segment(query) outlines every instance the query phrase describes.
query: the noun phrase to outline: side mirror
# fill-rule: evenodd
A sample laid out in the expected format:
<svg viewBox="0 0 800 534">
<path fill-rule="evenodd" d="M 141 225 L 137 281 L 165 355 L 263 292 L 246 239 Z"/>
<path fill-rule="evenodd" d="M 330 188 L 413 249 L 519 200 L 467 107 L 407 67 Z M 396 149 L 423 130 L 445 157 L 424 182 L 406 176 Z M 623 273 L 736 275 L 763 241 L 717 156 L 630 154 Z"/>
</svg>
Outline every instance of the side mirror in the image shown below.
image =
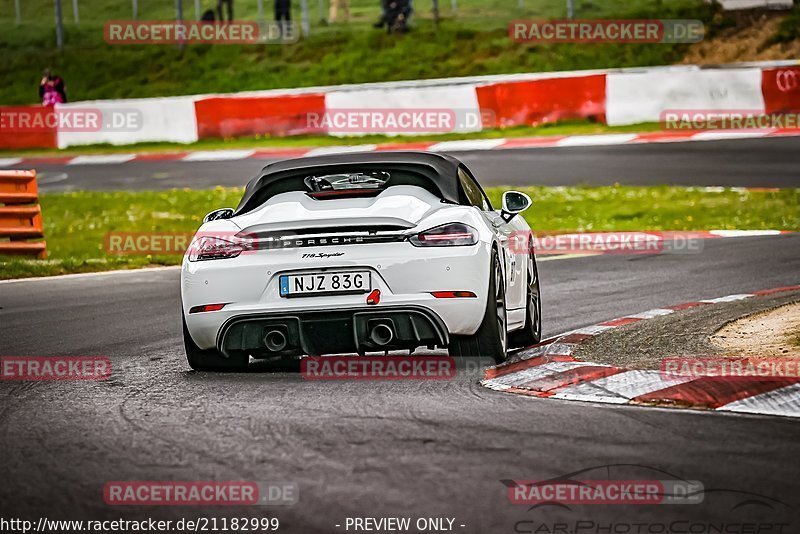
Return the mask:
<svg viewBox="0 0 800 534">
<path fill-rule="evenodd" d="M 203 223 L 221 219 L 227 219 L 233 216 L 234 212 L 234 208 L 222 208 L 213 211 L 207 214 L 203 219 Z"/>
<path fill-rule="evenodd" d="M 505 191 L 502 196 L 502 203 L 501 216 L 505 222 L 509 222 L 514 216 L 530 207 L 532 203 L 531 199 L 527 194 L 516 191 Z"/>
</svg>

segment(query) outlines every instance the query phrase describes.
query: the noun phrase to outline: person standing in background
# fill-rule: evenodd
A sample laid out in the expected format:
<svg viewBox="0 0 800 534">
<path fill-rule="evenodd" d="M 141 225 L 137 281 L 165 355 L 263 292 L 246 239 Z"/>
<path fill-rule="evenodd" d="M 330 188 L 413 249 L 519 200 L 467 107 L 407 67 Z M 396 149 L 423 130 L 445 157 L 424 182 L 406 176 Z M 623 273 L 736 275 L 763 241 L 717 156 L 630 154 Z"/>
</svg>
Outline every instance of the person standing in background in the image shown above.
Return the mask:
<svg viewBox="0 0 800 534">
<path fill-rule="evenodd" d="M 285 38 L 291 35 L 291 0 L 275 0 L 275 20 L 281 32 L 281 36 Z"/>
<path fill-rule="evenodd" d="M 44 70 L 44 74 L 39 87 L 39 96 L 43 106 L 53 106 L 58 103 L 66 103 L 67 99 L 65 89 L 65 83 L 61 77 L 53 74 L 50 68 Z"/>
<path fill-rule="evenodd" d="M 223 4 L 225 4 L 228 18 L 228 22 L 233 21 L 233 0 L 218 0 L 217 7 L 217 17 L 220 22 L 222 22 L 226 19 L 223 16 Z"/>
<path fill-rule="evenodd" d="M 349 0 L 330 0 L 329 19 L 327 20 L 331 23 L 336 22 L 338 15 L 338 10 L 340 6 L 343 10 L 345 23 L 349 20 Z"/>
</svg>

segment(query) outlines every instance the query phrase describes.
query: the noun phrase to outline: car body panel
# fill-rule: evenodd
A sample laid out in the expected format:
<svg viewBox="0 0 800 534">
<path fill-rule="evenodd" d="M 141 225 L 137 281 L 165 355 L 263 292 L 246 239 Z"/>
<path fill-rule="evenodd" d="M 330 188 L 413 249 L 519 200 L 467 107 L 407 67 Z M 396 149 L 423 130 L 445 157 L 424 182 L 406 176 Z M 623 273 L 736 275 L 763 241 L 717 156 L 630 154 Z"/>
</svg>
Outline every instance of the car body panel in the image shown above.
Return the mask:
<svg viewBox="0 0 800 534">
<path fill-rule="evenodd" d="M 397 185 L 385 189 L 375 196 L 364 198 L 315 199 L 300 191 L 280 193 L 268 199 L 263 205 L 233 218 L 206 222 L 196 235 L 219 235 L 225 239 L 235 236 L 254 239 L 255 247 L 234 258 L 191 261 L 188 254 L 184 257 L 181 280 L 182 305 L 188 331 L 199 349 L 219 348 L 219 329 L 231 318 L 268 313 L 295 313 L 318 310 L 359 309 L 369 310 L 408 306 L 420 306 L 434 313 L 446 327 L 449 335 L 472 335 L 479 329 L 487 306 L 492 250 L 497 250 L 504 273 L 509 331 L 524 326 L 527 270 L 526 248 L 515 245 L 514 238 L 530 233 L 527 223 L 519 216 L 506 222 L 498 211 L 444 201 L 425 189 L 411 185 Z M 380 289 L 379 305 L 367 304 L 367 294 L 363 293 L 286 298 L 279 296 L 280 275 L 365 269 L 371 273 L 372 289 Z M 447 223 L 462 223 L 476 229 L 478 238 L 475 245 L 424 247 L 413 246 L 406 238 Z M 351 232 L 393 237 L 401 240 L 376 243 L 334 243 L 332 237 Z M 436 291 L 469 291 L 476 296 L 467 298 L 436 298 L 431 293 Z M 265 247 L 262 240 L 275 233 L 282 235 L 280 248 Z M 192 308 L 210 304 L 226 304 L 220 311 L 191 313 Z"/>
</svg>

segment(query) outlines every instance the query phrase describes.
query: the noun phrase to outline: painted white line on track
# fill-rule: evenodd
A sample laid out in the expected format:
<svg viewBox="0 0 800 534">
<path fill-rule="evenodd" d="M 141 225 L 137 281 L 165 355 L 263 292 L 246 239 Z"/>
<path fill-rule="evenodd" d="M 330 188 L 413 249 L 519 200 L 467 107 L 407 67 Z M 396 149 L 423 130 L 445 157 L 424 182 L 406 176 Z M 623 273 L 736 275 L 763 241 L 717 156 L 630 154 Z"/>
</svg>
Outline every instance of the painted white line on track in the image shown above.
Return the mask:
<svg viewBox="0 0 800 534">
<path fill-rule="evenodd" d="M 252 156 L 257 151 L 253 150 L 216 150 L 212 151 L 201 151 L 193 152 L 183 157 L 181 161 L 191 162 L 214 161 L 224 161 L 246 159 Z"/>
<path fill-rule="evenodd" d="M 602 255 L 602 253 L 577 253 L 575 254 L 568 254 L 549 256 L 537 257 L 536 260 L 537 262 L 548 261 L 563 260 L 572 259 Z"/>
<path fill-rule="evenodd" d="M 428 150 L 432 152 L 467 151 L 476 150 L 490 150 L 499 147 L 505 143 L 507 139 L 487 139 L 465 140 L 443 141 L 430 146 Z"/>
<path fill-rule="evenodd" d="M 0 167 L 8 167 L 16 165 L 22 162 L 24 160 L 21 158 L 0 158 Z"/>
<path fill-rule="evenodd" d="M 742 300 L 749 298 L 754 296 L 751 294 L 739 294 L 735 295 L 731 295 L 723 297 L 712 299 L 708 299 L 700 300 L 699 302 L 712 304 L 728 302 L 732 302 Z"/>
<path fill-rule="evenodd" d="M 303 155 L 303 157 L 340 154 L 357 153 L 374 151 L 378 148 L 376 144 L 367 144 L 363 145 L 341 146 L 321 147 L 315 148 L 310 150 Z"/>
<path fill-rule="evenodd" d="M 562 147 L 597 146 L 602 146 L 624 144 L 631 142 L 638 138 L 638 134 L 602 134 L 598 135 L 580 135 L 567 137 L 557 142 L 555 146 Z"/>
<path fill-rule="evenodd" d="M 725 238 L 744 237 L 756 237 L 782 235 L 784 233 L 780 230 L 711 230 L 707 233 Z"/>
<path fill-rule="evenodd" d="M 73 158 L 66 163 L 68 165 L 87 165 L 110 164 L 116 164 L 129 162 L 138 156 L 135 154 L 110 154 L 108 155 L 84 155 Z"/>
<path fill-rule="evenodd" d="M 511 150 L 591 146 L 606 146 L 630 144 L 665 143 L 681 143 L 699 141 L 747 139 L 766 137 L 792 137 L 800 136 L 800 130 L 791 132 L 769 131 L 746 131 L 702 132 L 684 137 L 663 137 L 651 138 L 640 133 L 624 134 L 602 134 L 569 136 L 550 139 L 546 136 L 530 138 L 456 140 L 431 143 L 426 150 L 432 151 L 455 151 Z M 245 159 L 256 156 L 260 151 L 254 150 L 227 150 L 191 152 L 178 161 L 219 161 Z M 131 155 L 118 155 L 77 156 L 66 164 L 88 164 L 123 163 L 141 158 L 146 159 L 151 152 Z M 309 156 L 374 151 L 380 149 L 381 145 L 373 144 L 346 146 L 327 146 L 310 149 L 302 156 Z M 27 162 L 27 158 L 0 158 L 0 168 L 4 164 L 9 166 Z M 403 150 L 398 147 L 392 147 L 392 150 Z M 241 153 L 249 153 L 242 157 Z M 725 188 L 718 188 L 721 192 Z"/>
<path fill-rule="evenodd" d="M 576 334 L 595 335 L 615 328 L 615 326 L 603 325 L 593 325 L 577 329 L 570 332 L 566 335 Z"/>
<path fill-rule="evenodd" d="M 668 309 L 654 309 L 650 310 L 636 314 L 626 316 L 623 318 L 646 319 L 650 319 L 659 316 L 668 315 L 674 313 L 674 310 Z"/>
<path fill-rule="evenodd" d="M 152 267 L 145 268 L 112 270 L 87 273 L 78 273 L 58 275 L 0 280 L 0 284 L 22 283 L 33 282 L 40 282 L 56 280 L 86 278 L 91 277 L 106 276 L 121 275 L 125 274 L 130 275 L 146 272 L 176 270 L 181 269 L 179 264 L 174 266 Z"/>
<path fill-rule="evenodd" d="M 695 134 L 691 137 L 691 141 L 708 141 L 719 140 L 742 139 L 760 138 L 768 136 L 771 132 L 769 131 L 746 131 L 742 132 L 728 131 L 723 132 L 721 131 L 710 131 Z"/>
</svg>

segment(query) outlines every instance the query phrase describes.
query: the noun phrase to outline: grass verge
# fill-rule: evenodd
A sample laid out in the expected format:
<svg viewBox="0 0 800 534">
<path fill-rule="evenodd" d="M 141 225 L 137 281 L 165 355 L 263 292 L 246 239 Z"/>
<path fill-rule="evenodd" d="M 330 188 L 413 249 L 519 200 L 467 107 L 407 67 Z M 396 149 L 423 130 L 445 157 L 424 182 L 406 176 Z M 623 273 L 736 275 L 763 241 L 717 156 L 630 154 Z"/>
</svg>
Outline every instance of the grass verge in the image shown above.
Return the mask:
<svg viewBox="0 0 800 534">
<path fill-rule="evenodd" d="M 73 23 L 70 9 L 66 8 L 65 48 L 56 50 L 52 0 L 25 0 L 21 26 L 15 26 L 10 0 L 0 14 L 0 103 L 23 104 L 35 102 L 43 68 L 52 67 L 66 80 L 68 95 L 71 101 L 245 91 L 266 89 L 508 73 L 663 65 L 680 61 L 689 46 L 685 44 L 552 44 L 516 43 L 508 37 L 507 25 L 513 19 L 563 18 L 566 4 L 563 0 L 547 0 L 523 3 L 492 0 L 467 0 L 459 2 L 457 14 L 445 3 L 441 5 L 442 19 L 435 25 L 432 19 L 432 3 L 416 3 L 411 34 L 389 35 L 370 26 L 379 17 L 380 3 L 375 0 L 353 0 L 351 22 L 326 25 L 318 22 L 323 14 L 312 5 L 312 23 L 310 35 L 291 45 L 189 45 L 183 48 L 172 45 L 110 45 L 103 40 L 103 24 L 108 20 L 131 18 L 130 3 L 117 0 L 81 0 L 80 24 Z M 701 19 L 713 30 L 715 8 L 699 0 L 607 0 L 595 2 L 587 1 L 576 3 L 578 18 Z M 174 2 L 142 2 L 139 20 L 169 20 L 174 18 Z M 252 20 L 257 17 L 256 2 L 237 2 L 237 19 Z M 190 2 L 185 2 L 187 18 L 194 18 Z M 294 17 L 299 20 L 298 4 L 294 5 Z"/>
<path fill-rule="evenodd" d="M 535 231 L 568 232 L 644 230 L 765 229 L 800 230 L 800 189 L 787 189 L 773 192 L 675 187 L 604 186 L 600 187 L 535 187 L 521 188 L 534 199 L 534 206 L 523 215 Z M 0 279 L 136 268 L 151 266 L 180 264 L 180 255 L 115 255 L 106 252 L 106 235 L 110 232 L 148 232 L 163 234 L 195 232 L 205 214 L 215 208 L 236 205 L 243 191 L 237 188 L 218 188 L 209 190 L 174 190 L 159 192 L 78 192 L 41 195 L 41 201 L 49 258 L 43 261 L 0 256 Z M 508 188 L 496 187 L 487 190 L 493 205 L 499 205 L 502 192 Z"/>
</svg>

